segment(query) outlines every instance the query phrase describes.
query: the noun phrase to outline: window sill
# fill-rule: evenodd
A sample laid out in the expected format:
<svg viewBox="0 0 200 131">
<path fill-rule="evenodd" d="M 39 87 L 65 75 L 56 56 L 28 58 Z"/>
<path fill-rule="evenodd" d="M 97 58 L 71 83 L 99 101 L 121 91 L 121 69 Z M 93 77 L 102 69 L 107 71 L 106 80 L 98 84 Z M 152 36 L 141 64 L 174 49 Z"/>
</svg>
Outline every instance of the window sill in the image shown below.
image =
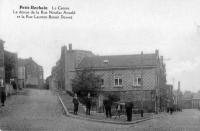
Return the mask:
<svg viewBox="0 0 200 131">
<path fill-rule="evenodd" d="M 141 88 L 141 85 L 134 85 L 131 87 L 136 88 Z"/>
<path fill-rule="evenodd" d="M 114 86 L 114 88 L 123 88 L 123 86 Z"/>
</svg>

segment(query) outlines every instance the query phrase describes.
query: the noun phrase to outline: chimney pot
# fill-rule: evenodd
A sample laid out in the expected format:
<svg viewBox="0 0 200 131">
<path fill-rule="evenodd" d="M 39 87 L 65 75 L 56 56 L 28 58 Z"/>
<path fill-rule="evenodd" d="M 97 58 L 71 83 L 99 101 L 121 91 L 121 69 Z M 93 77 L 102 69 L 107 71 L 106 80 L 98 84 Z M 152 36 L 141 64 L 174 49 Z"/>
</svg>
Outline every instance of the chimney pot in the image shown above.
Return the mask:
<svg viewBox="0 0 200 131">
<path fill-rule="evenodd" d="M 72 49 L 72 45 L 73 44 L 69 43 L 69 48 L 70 52 Z"/>
<path fill-rule="evenodd" d="M 159 55 L 159 50 L 157 48 L 155 51 L 156 56 L 157 55 Z"/>
</svg>

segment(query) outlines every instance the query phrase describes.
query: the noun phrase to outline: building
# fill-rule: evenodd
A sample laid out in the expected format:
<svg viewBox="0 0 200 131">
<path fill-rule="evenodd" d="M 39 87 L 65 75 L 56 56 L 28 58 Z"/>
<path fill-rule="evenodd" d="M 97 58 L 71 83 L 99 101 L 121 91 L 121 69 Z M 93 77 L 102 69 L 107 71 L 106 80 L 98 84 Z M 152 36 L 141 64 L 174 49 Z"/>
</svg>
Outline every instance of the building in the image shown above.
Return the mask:
<svg viewBox="0 0 200 131">
<path fill-rule="evenodd" d="M 183 95 L 180 88 L 181 87 L 180 82 L 179 80 L 178 82 L 178 89 L 173 91 L 174 97 L 174 105 L 177 109 L 178 108 L 182 109 L 182 99 Z"/>
<path fill-rule="evenodd" d="M 4 79 L 3 80 L 5 79 L 5 75 L 4 64 L 4 43 L 6 42 L 0 39 L 0 79 Z"/>
<path fill-rule="evenodd" d="M 199 109 L 200 107 L 200 93 L 198 93 L 200 92 L 196 93 L 193 95 L 192 102 L 192 108 L 196 108 Z"/>
<path fill-rule="evenodd" d="M 185 91 L 182 98 L 182 108 L 185 109 L 191 109 L 192 107 L 192 101 L 194 93 L 193 95 L 193 93 L 189 91 Z"/>
<path fill-rule="evenodd" d="M 32 58 L 27 58 L 29 59 L 18 59 L 18 79 L 20 87 L 23 88 L 26 86 L 28 87 L 43 88 L 44 81 L 43 76 L 43 70 L 42 66 L 38 65 Z"/>
<path fill-rule="evenodd" d="M 61 49 L 61 56 L 54 67 L 52 69 L 52 78 L 57 88 L 72 91 L 71 86 L 71 79 L 73 79 L 76 71 L 81 69 L 88 68 L 94 71 L 98 75 L 102 75 L 102 81 L 103 85 L 102 86 L 101 95 L 99 95 L 98 105 L 101 105 L 104 98 L 106 97 L 105 94 L 112 93 L 117 93 L 120 97 L 121 101 L 128 101 L 130 100 L 135 102 L 136 108 L 144 108 L 148 110 L 155 111 L 162 109 L 163 95 L 162 97 L 163 93 L 167 93 L 166 78 L 165 64 L 163 62 L 163 57 L 159 55 L 158 50 L 151 54 L 142 54 L 124 55 L 98 56 L 89 51 L 77 50 L 73 50 L 71 44 L 69 44 L 69 51 L 65 45 Z"/>
<path fill-rule="evenodd" d="M 6 83 L 10 83 L 11 81 L 11 80 L 16 82 L 17 84 L 18 74 L 18 70 L 17 72 L 18 68 L 18 58 L 17 53 L 14 53 L 4 50 L 4 64 L 5 68 L 4 66 L 5 70 L 5 81 Z"/>
<path fill-rule="evenodd" d="M 74 77 L 75 73 L 75 68 L 77 67 L 84 57 L 91 56 L 93 56 L 93 53 L 90 51 L 80 50 L 76 50 L 72 49 L 72 44 L 69 44 L 69 48 L 68 50 L 66 46 L 63 46 L 61 49 L 61 54 L 60 58 L 56 63 L 56 64 L 52 69 L 52 79 L 54 82 L 54 86 L 59 89 L 63 89 L 71 91 L 71 79 Z"/>
<path fill-rule="evenodd" d="M 156 52 L 151 54 L 144 54 L 124 55 L 102 56 L 97 56 L 85 57 L 78 66 L 75 70 L 81 70 L 85 68 L 91 69 L 98 75 L 102 76 L 102 88 L 101 93 L 99 97 L 99 103 L 101 103 L 97 105 L 102 105 L 102 102 L 106 94 L 111 93 L 116 93 L 120 98 L 121 102 L 132 101 L 134 102 L 135 108 L 142 108 L 148 111 L 156 111 L 162 107 L 161 102 L 162 102 L 161 98 L 161 94 L 162 90 L 166 88 L 166 82 L 165 65 L 163 62 L 163 57 L 160 57 L 157 49 Z"/>
<path fill-rule="evenodd" d="M 4 47 L 4 43 L 6 43 L 2 40 L 0 40 L 0 79 L 4 81 L 4 84 L 6 88 L 6 95 L 12 94 L 13 93 L 13 89 L 12 85 L 14 81 L 15 82 L 15 86 L 16 85 L 14 89 L 17 89 L 18 79 L 18 71 L 17 73 L 18 65 L 18 60 L 17 62 L 18 57 L 17 53 L 10 52 L 5 50 Z"/>
<path fill-rule="evenodd" d="M 174 103 L 173 98 L 173 86 L 169 84 L 167 84 L 165 88 L 162 89 L 161 94 L 161 100 L 160 104 L 161 102 L 161 107 L 162 109 L 160 110 L 164 110 L 163 111 L 167 109 L 168 107 L 172 107 L 173 105 L 173 101 Z"/>
</svg>

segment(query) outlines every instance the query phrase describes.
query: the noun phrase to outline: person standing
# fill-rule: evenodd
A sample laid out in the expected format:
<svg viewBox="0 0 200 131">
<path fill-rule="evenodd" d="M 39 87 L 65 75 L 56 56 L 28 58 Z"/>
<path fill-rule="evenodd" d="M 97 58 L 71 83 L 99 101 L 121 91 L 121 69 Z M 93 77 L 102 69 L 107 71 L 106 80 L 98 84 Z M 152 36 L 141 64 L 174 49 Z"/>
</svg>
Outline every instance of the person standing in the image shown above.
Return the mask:
<svg viewBox="0 0 200 131">
<path fill-rule="evenodd" d="M 75 94 L 73 99 L 74 109 L 74 114 L 77 115 L 79 103 L 77 96 L 77 94 Z"/>
<path fill-rule="evenodd" d="M 90 94 L 89 92 L 86 100 L 86 115 L 90 115 L 91 105 L 92 101 L 90 95 Z"/>
<path fill-rule="evenodd" d="M 121 105 L 119 103 L 117 106 L 117 114 L 120 119 L 121 111 Z"/>
<path fill-rule="evenodd" d="M 5 104 L 6 96 L 5 87 L 3 83 L 3 80 L 0 80 L 0 88 L 1 102 L 3 107 Z"/>
<path fill-rule="evenodd" d="M 104 100 L 104 105 L 106 113 L 106 117 L 109 118 L 107 117 L 111 118 L 112 117 L 111 110 L 111 106 L 112 104 L 110 100 Z"/>
<path fill-rule="evenodd" d="M 15 81 L 13 81 L 12 84 L 13 88 L 16 94 L 17 90 L 17 86 Z"/>
<path fill-rule="evenodd" d="M 131 102 L 127 102 L 125 105 L 127 117 L 127 121 L 132 121 L 132 113 L 133 103 Z"/>
</svg>

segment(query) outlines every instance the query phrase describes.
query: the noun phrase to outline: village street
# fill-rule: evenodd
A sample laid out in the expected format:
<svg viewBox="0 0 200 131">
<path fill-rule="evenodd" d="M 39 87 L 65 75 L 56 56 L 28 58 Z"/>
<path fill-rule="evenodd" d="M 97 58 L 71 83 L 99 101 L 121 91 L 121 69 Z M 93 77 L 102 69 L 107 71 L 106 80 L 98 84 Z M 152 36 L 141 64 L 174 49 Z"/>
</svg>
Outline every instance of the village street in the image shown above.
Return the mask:
<svg viewBox="0 0 200 131">
<path fill-rule="evenodd" d="M 196 110 L 183 110 L 183 112 L 174 113 L 173 115 L 167 115 L 164 117 L 159 118 L 150 120 L 136 124 L 132 125 L 120 125 L 94 122 L 81 120 L 68 117 L 64 116 L 62 110 L 60 103 L 59 103 L 56 95 L 51 92 L 47 90 L 25 89 L 25 92 L 20 93 L 16 95 L 11 96 L 7 101 L 5 107 L 0 107 L 0 130 L 46 130 L 81 131 L 122 131 L 130 131 L 134 130 L 143 131 L 153 131 L 157 130 L 166 131 L 170 130 L 183 131 L 191 130 L 200 131 L 200 111 Z"/>
</svg>

